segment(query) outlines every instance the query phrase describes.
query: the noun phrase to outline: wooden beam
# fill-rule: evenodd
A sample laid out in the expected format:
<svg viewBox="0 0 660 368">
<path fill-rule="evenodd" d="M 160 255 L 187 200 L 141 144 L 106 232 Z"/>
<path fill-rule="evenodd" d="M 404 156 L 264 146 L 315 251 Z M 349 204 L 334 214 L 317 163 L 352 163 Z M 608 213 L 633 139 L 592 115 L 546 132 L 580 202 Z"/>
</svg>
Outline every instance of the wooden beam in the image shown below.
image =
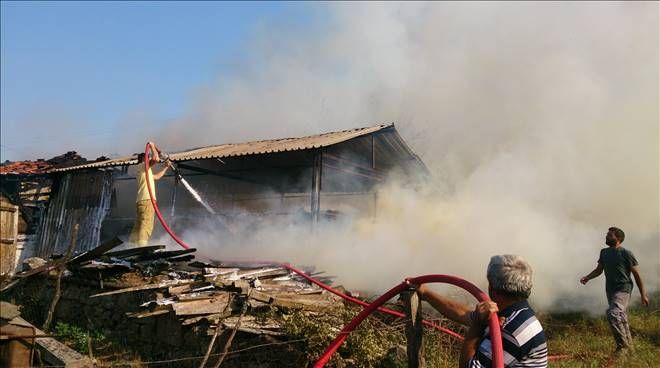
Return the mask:
<svg viewBox="0 0 660 368">
<path fill-rule="evenodd" d="M 371 142 L 372 160 L 372 169 L 375 170 L 376 168 L 376 158 L 375 139 L 375 135 L 372 134 L 371 137 Z"/>
<path fill-rule="evenodd" d="M 407 316 L 406 323 L 407 352 L 408 360 L 408 367 L 415 368 L 425 367 L 423 343 L 423 331 L 421 307 L 421 300 L 416 291 L 406 291 L 401 294 L 404 305 L 405 312 Z"/>
<path fill-rule="evenodd" d="M 78 264 L 96 259 L 110 250 L 122 244 L 123 243 L 119 238 L 115 237 L 91 250 L 74 257 L 68 264 Z"/>
<path fill-rule="evenodd" d="M 190 248 L 188 249 L 184 249 L 169 251 L 163 251 L 147 253 L 147 254 L 138 255 L 134 261 L 137 262 L 147 261 L 159 259 L 177 257 L 185 255 L 196 252 L 196 248 Z"/>
<path fill-rule="evenodd" d="M 179 302 L 172 304 L 172 308 L 177 316 L 212 314 L 219 314 L 230 313 L 229 308 L 230 301 L 229 294 L 225 293 L 216 296 L 212 299 L 202 299 Z"/>
<path fill-rule="evenodd" d="M 156 250 L 167 248 L 165 245 L 154 245 L 152 246 L 148 246 L 138 247 L 120 250 L 106 253 L 107 256 L 112 257 L 124 258 L 142 254 L 147 254 Z"/>
<path fill-rule="evenodd" d="M 50 325 L 52 321 L 55 310 L 60 298 L 61 294 L 61 282 L 62 276 L 65 270 L 64 266 L 59 266 L 57 276 L 55 289 L 53 297 L 47 315 L 46 321 L 44 322 L 43 329 L 47 331 L 50 329 Z M 75 249 L 77 241 L 79 230 L 79 225 L 76 221 L 73 226 L 70 244 L 64 257 L 64 263 L 68 262 L 72 255 Z"/>
<path fill-rule="evenodd" d="M 323 158 L 323 151 L 319 149 L 315 153 L 312 170 L 313 174 L 312 175 L 311 203 L 312 224 L 317 224 L 319 220 L 320 206 L 320 197 L 322 176 Z"/>
<path fill-rule="evenodd" d="M 143 285 L 121 289 L 102 293 L 95 294 L 90 296 L 90 298 L 119 294 L 129 292 L 146 290 L 166 288 L 194 283 L 194 280 L 173 280 L 155 284 L 157 283 L 151 284 Z"/>
</svg>

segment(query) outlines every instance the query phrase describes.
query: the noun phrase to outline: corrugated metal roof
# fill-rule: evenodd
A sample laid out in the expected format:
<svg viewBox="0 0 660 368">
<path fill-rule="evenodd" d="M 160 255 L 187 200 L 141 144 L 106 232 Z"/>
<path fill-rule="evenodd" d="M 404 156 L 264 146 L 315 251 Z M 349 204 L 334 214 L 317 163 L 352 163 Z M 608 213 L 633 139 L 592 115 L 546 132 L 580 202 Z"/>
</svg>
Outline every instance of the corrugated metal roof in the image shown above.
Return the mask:
<svg viewBox="0 0 660 368">
<path fill-rule="evenodd" d="M 342 131 L 325 133 L 311 136 L 292 138 L 274 139 L 240 143 L 231 143 L 193 149 L 169 154 L 172 161 L 182 161 L 252 155 L 302 150 L 326 147 L 358 137 L 376 132 L 394 126 L 394 124 L 388 124 Z M 98 168 L 137 164 L 136 156 L 132 156 L 87 164 L 51 170 L 51 172 L 59 172 L 93 168 Z"/>
</svg>

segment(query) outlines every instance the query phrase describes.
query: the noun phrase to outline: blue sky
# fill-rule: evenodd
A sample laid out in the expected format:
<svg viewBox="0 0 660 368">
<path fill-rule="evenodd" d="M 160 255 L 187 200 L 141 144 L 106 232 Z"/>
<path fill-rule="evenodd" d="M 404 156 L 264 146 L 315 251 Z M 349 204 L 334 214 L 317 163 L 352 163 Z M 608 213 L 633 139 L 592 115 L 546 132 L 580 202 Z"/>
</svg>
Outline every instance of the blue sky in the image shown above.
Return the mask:
<svg viewBox="0 0 660 368">
<path fill-rule="evenodd" d="M 285 24 L 289 27 L 307 27 L 314 22 L 315 6 L 300 3 L 122 2 L 57 3 L 53 2 L 2 2 L 1 7 L 1 160 L 33 159 L 31 153 L 48 144 L 48 137 L 32 134 L 39 124 L 47 124 L 50 114 L 56 114 L 52 124 L 69 119 L 79 121 L 71 133 L 81 139 L 103 139 L 128 114 L 146 109 L 157 120 L 167 121 L 180 115 L 187 100 L 196 87 L 237 67 L 255 30 L 267 24 Z"/>
</svg>

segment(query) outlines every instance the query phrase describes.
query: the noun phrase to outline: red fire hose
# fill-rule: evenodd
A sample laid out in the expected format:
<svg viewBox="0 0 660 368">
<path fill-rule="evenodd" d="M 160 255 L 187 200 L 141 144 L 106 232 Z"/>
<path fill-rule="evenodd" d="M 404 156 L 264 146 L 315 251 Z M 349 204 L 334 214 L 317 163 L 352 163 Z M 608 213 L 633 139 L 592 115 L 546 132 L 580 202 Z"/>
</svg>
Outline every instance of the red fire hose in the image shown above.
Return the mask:
<svg viewBox="0 0 660 368">
<path fill-rule="evenodd" d="M 326 290 L 347 300 L 367 308 L 370 304 L 358 299 L 348 296 L 314 279 L 307 275 L 302 271 L 298 270 L 287 264 L 281 264 L 282 267 L 294 272 L 309 281 Z M 428 327 L 432 328 L 445 333 L 459 340 L 463 340 L 462 336 L 455 332 L 426 320 L 421 322 Z M 402 318 L 407 317 L 403 313 L 382 307 L 378 307 L 377 310 L 381 312 Z"/>
<path fill-rule="evenodd" d="M 335 339 L 321 356 L 314 366 L 316 368 L 324 367 L 332 355 L 343 343 L 346 339 L 349 333 L 353 331 L 365 318 L 386 302 L 403 291 L 409 288 L 409 284 L 404 281 L 378 298 L 364 309 L 350 322 L 345 326 Z M 422 284 L 434 282 L 448 283 L 463 288 L 474 296 L 480 301 L 489 301 L 488 296 L 472 284 L 465 280 L 453 276 L 443 275 L 426 275 L 408 279 L 411 284 Z M 492 367 L 500 368 L 504 368 L 502 340 L 499 321 L 496 313 L 492 313 L 489 320 L 490 334 L 492 353 Z"/>
</svg>

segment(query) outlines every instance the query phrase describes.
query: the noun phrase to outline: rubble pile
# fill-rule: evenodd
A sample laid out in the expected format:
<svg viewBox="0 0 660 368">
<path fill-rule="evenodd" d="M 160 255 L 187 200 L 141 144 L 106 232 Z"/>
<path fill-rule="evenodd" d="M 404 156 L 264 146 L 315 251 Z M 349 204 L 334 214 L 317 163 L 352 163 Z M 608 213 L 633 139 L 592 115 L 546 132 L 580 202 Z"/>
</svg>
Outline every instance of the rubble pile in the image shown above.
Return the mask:
<svg viewBox="0 0 660 368">
<path fill-rule="evenodd" d="M 164 245 L 112 250 L 122 242 L 115 240 L 68 260 L 52 260 L 44 264 L 31 260 L 32 269 L 19 273 L 15 277 L 22 285 L 10 289 L 12 300 L 23 305 L 23 314 L 35 324 L 40 324 L 53 297 L 54 270 L 64 262 L 67 271 L 63 272 L 61 297 L 55 310 L 54 320 L 84 326 L 90 329 L 108 331 L 124 345 L 132 347 L 143 356 L 162 359 L 174 357 L 204 355 L 213 336 L 226 339 L 228 333 L 238 334 L 234 346 L 248 346 L 261 343 L 287 340 L 286 331 L 277 315 L 281 311 L 299 311 L 310 313 L 339 311 L 345 308 L 340 298 L 310 283 L 300 276 L 278 265 L 195 260 L 195 249 L 181 250 L 166 250 Z M 330 283 L 332 278 L 306 270 L 308 274 L 325 283 Z"/>
</svg>

